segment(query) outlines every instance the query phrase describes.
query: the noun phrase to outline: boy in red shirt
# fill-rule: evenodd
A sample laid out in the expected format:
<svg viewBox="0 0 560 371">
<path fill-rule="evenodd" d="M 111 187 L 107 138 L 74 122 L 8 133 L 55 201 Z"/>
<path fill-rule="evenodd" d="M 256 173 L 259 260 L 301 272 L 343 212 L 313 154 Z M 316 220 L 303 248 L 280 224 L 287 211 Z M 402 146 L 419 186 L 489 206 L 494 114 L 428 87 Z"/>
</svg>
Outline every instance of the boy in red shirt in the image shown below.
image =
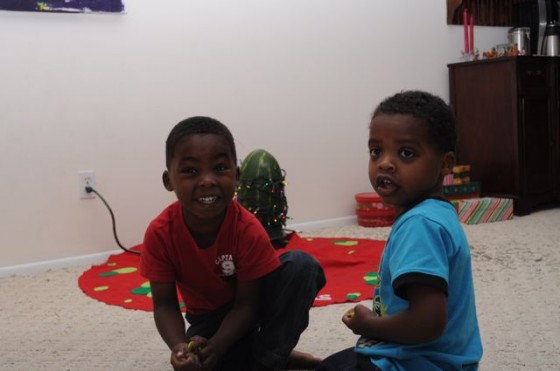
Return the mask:
<svg viewBox="0 0 560 371">
<path fill-rule="evenodd" d="M 207 117 L 192 117 L 177 124 L 170 133 L 166 142 L 166 170 L 163 174 L 163 182 L 166 189 L 174 192 L 179 200 L 168 206 L 149 226 L 145 235 L 140 267 L 140 273 L 150 281 L 154 306 L 154 319 L 160 335 L 172 351 L 171 362 L 175 370 L 275 370 L 289 368 L 314 368 L 321 360 L 312 355 L 293 350 L 301 334 L 308 325 L 309 310 L 317 293 L 325 284 L 324 273 L 316 260 L 300 251 L 288 252 L 278 257 L 265 230 L 256 217 L 233 199 L 239 175 L 234 139 L 228 128 L 217 120 Z M 186 319 L 190 325 L 186 333 L 177 293 L 177 288 L 187 308 Z"/>
</svg>

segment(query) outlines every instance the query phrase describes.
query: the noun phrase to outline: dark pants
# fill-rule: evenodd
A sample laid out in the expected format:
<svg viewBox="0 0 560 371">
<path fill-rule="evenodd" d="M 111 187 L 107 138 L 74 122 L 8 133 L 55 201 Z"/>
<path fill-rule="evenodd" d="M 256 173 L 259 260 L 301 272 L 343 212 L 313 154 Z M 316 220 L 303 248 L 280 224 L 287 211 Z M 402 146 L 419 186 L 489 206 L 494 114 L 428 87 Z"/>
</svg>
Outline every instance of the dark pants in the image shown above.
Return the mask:
<svg viewBox="0 0 560 371">
<path fill-rule="evenodd" d="M 336 353 L 326 358 L 320 363 L 316 369 L 316 371 L 379 371 L 379 368 L 372 364 L 369 357 L 356 353 L 353 347 Z"/>
<path fill-rule="evenodd" d="M 279 369 L 283 367 L 289 355 L 298 342 L 301 334 L 308 326 L 310 309 L 318 292 L 326 283 L 324 273 L 318 262 L 310 255 L 297 250 L 291 250 L 280 256 L 281 266 L 266 276 L 262 277 L 258 327 L 248 333 L 228 350 L 215 370 L 250 370 L 255 362 L 267 367 Z M 186 318 L 190 325 L 186 333 L 187 338 L 197 335 L 209 338 L 217 331 L 223 319 L 231 308 L 231 304 L 207 314 L 200 316 L 192 316 L 187 313 Z"/>
</svg>

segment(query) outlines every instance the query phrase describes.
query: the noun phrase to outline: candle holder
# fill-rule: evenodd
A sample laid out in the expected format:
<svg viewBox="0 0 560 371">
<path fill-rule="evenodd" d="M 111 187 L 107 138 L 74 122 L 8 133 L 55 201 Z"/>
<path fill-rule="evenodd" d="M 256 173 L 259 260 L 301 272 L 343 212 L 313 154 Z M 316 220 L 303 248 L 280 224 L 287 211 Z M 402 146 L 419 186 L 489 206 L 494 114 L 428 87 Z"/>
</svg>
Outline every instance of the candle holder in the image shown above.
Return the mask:
<svg viewBox="0 0 560 371">
<path fill-rule="evenodd" d="M 460 60 L 461 62 L 465 62 L 474 61 L 479 59 L 479 53 L 478 49 L 473 50 L 475 51 L 464 52 L 466 51 L 461 51 L 461 55 Z"/>
</svg>

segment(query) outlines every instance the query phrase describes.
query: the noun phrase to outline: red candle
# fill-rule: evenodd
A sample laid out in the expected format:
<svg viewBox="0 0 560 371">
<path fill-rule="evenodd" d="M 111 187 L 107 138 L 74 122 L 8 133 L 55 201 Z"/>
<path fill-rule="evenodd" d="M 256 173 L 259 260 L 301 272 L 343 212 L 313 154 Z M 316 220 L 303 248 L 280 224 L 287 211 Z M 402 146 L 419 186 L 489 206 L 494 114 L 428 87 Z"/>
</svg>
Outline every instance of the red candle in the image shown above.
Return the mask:
<svg viewBox="0 0 560 371">
<path fill-rule="evenodd" d="M 469 51 L 472 53 L 474 53 L 474 11 L 470 16 L 470 20 L 469 39 Z"/>
<path fill-rule="evenodd" d="M 469 51 L 468 23 L 468 16 L 466 7 L 463 11 L 464 34 L 464 47 L 465 53 L 468 53 Z"/>
</svg>

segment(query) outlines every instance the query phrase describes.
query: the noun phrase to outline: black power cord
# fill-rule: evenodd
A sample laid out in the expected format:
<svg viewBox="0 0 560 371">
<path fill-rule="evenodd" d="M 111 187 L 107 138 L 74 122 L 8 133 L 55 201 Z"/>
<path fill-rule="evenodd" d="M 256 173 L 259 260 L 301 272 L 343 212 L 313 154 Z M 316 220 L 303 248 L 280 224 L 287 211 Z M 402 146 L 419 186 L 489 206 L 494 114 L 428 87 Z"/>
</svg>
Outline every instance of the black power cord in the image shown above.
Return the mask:
<svg viewBox="0 0 560 371">
<path fill-rule="evenodd" d="M 89 186 L 85 186 L 85 191 L 88 193 L 95 193 L 101 200 L 104 203 L 108 210 L 110 214 L 112 220 L 112 224 L 113 234 L 116 242 L 119 247 L 126 252 L 139 255 L 142 254 L 138 251 L 136 251 L 128 249 L 121 244 L 118 238 L 116 230 L 116 224 L 114 214 L 111 208 L 105 199 L 92 187 L 88 185 Z"/>
</svg>

